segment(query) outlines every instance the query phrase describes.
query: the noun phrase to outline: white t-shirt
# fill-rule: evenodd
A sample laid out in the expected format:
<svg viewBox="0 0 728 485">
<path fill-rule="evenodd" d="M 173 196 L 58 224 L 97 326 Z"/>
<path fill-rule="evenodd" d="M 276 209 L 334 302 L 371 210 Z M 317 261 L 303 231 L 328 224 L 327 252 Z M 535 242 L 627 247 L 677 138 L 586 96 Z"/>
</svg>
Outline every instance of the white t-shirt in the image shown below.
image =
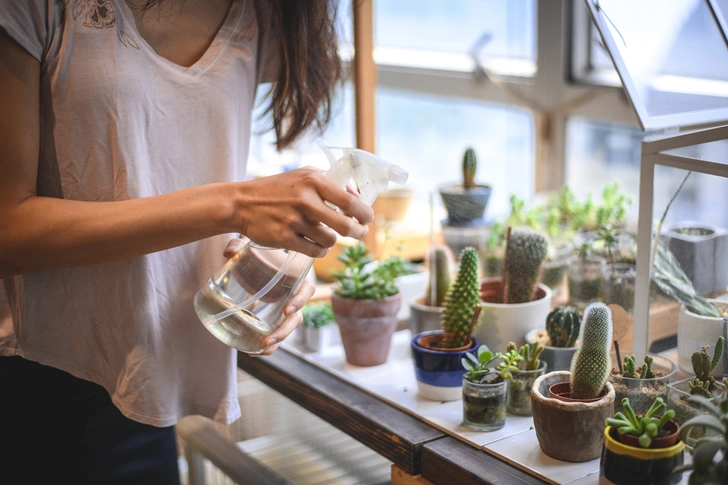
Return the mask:
<svg viewBox="0 0 728 485">
<path fill-rule="evenodd" d="M 187 69 L 158 56 L 136 31 L 133 16 L 124 0 L 0 0 L 0 26 L 41 63 L 38 195 L 85 201 L 114 201 L 152 196 L 202 184 L 241 180 L 245 173 L 251 127 L 251 115 L 257 84 L 271 79 L 277 65 L 276 42 L 263 7 L 252 0 L 234 0 L 220 31 L 202 58 Z M 222 251 L 230 237 L 225 235 L 128 260 L 90 266 L 30 273 L 4 280 L 9 305 L 0 299 L 0 355 L 16 355 L 61 369 L 107 388 L 116 406 L 129 418 L 156 426 L 170 426 L 187 414 L 200 414 L 227 424 L 240 416 L 236 387 L 235 352 L 214 338 L 197 319 L 192 303 L 194 294 L 224 262 Z"/>
</svg>

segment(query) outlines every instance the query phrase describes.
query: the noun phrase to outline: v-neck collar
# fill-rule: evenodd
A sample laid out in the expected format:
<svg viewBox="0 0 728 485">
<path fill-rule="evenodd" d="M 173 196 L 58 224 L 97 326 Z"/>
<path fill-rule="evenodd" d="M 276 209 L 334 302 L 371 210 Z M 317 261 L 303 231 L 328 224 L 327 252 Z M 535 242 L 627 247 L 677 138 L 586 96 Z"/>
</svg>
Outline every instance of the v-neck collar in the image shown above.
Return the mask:
<svg viewBox="0 0 728 485">
<path fill-rule="evenodd" d="M 198 76 L 203 74 L 217 59 L 238 28 L 242 16 L 244 0 L 233 0 L 229 9 L 221 25 L 211 43 L 203 54 L 195 63 L 188 67 L 176 63 L 158 54 L 146 41 L 139 32 L 133 13 L 127 4 L 125 0 L 115 0 L 124 22 L 132 30 L 138 41 L 140 48 L 156 61 L 178 72 Z"/>
</svg>

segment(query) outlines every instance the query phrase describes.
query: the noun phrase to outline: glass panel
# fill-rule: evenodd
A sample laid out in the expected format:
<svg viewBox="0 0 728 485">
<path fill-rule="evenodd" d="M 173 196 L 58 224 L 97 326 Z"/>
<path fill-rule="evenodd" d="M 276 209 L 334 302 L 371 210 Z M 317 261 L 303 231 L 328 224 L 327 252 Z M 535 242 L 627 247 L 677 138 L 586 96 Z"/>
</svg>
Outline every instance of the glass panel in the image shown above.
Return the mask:
<svg viewBox="0 0 728 485">
<path fill-rule="evenodd" d="M 427 203 L 430 191 L 435 191 L 439 185 L 462 180 L 461 162 L 464 151 L 469 145 L 475 149 L 478 162 L 476 181 L 490 185 L 493 189 L 485 214 L 488 220 L 506 215 L 510 207 L 509 198 L 512 193 L 529 201 L 533 192 L 534 156 L 532 119 L 526 110 L 510 109 L 478 102 L 439 97 L 431 97 L 384 89 L 380 89 L 377 96 L 378 148 L 380 157 L 404 167 L 410 174 L 408 184 L 415 189 L 415 198 Z"/>
<path fill-rule="evenodd" d="M 483 34 L 488 33 L 492 37 L 482 51 L 482 55 L 528 59 L 536 59 L 536 29 L 535 18 L 536 6 L 534 0 L 510 0 L 506 2 L 499 0 L 459 0 L 455 2 L 444 2 L 440 0 L 375 1 L 375 41 L 377 46 L 467 53 Z"/>
<path fill-rule="evenodd" d="M 666 115 L 715 108 L 728 107 L 728 49 L 706 0 L 656 0 L 635 2 L 631 0 L 599 0 L 600 14 L 606 24 L 637 91 L 633 93 L 644 105 L 648 116 Z M 600 55 L 595 52 L 594 60 L 598 61 Z"/>
</svg>

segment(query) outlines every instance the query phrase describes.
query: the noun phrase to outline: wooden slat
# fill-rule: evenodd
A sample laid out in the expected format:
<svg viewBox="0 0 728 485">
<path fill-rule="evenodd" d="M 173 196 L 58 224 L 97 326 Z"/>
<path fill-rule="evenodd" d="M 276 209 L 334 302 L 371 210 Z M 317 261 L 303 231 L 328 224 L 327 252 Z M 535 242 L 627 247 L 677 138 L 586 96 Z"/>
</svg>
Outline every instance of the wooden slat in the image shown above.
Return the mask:
<svg viewBox="0 0 728 485">
<path fill-rule="evenodd" d="M 353 17 L 354 21 L 354 42 L 355 52 L 353 62 L 353 71 L 355 91 L 356 129 L 357 147 L 373 153 L 376 151 L 375 132 L 375 97 L 377 81 L 376 65 L 373 59 L 374 38 L 373 0 L 352 0 Z"/>
<path fill-rule="evenodd" d="M 487 484 L 502 485 L 538 485 L 547 483 L 516 468 L 499 459 L 454 438 L 448 437 L 425 445 L 422 452 L 422 469 L 421 476 L 435 485 L 483 485 Z"/>
<path fill-rule="evenodd" d="M 267 357 L 251 357 L 240 352 L 237 365 L 246 372 L 349 435 L 412 474 L 420 474 L 421 450 L 425 444 L 445 436 L 442 432 L 363 391 L 355 386 L 296 356 L 281 348 L 272 355 Z"/>
</svg>

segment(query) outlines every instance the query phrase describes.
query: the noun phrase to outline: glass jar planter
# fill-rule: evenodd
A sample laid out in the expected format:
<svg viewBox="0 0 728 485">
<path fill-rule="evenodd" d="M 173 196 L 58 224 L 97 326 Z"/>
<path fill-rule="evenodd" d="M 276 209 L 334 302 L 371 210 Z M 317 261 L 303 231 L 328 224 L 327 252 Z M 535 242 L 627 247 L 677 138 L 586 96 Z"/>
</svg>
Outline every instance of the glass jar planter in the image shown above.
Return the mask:
<svg viewBox="0 0 728 485">
<path fill-rule="evenodd" d="M 603 290 L 604 300 L 604 304 L 615 304 L 619 305 L 625 309 L 629 315 L 633 315 L 634 305 L 636 269 L 635 264 L 617 263 L 615 264 L 606 264 L 605 269 L 604 286 Z"/>
<path fill-rule="evenodd" d="M 673 418 L 678 424 L 682 425 L 691 418 L 703 414 L 708 414 L 708 410 L 688 400 L 692 397 L 688 383 L 694 380 L 695 376 L 692 377 L 668 384 L 667 404 L 667 408 L 675 411 L 675 417 Z M 700 438 L 707 436 L 718 436 L 717 432 L 703 428 L 693 428 L 686 442 L 690 446 L 694 445 L 695 441 Z M 716 382 L 717 389 L 712 393 L 714 394 L 725 392 L 725 387 L 720 383 Z"/>
<path fill-rule="evenodd" d="M 636 414 L 645 414 L 657 397 L 662 397 L 666 402 L 668 384 L 674 381 L 677 371 L 676 365 L 668 359 L 659 355 L 647 353 L 653 360 L 651 368 L 657 377 L 645 379 L 625 377 L 620 374 L 613 373 L 608 377 L 615 390 L 615 412 L 624 412 L 621 402 L 623 398 L 628 397 L 631 406 Z M 644 364 L 645 353 L 632 354 L 624 351 L 620 353 L 623 359 L 627 355 L 634 355 L 637 368 Z M 615 352 L 611 352 L 612 369 L 619 369 L 619 363 Z"/>
<path fill-rule="evenodd" d="M 565 241 L 554 244 L 550 249 L 545 260 L 542 265 L 540 282 L 551 288 L 554 296 L 559 294 L 562 290 L 566 273 L 570 263 L 570 256 L 573 249 L 572 243 Z"/>
<path fill-rule="evenodd" d="M 575 307 L 581 311 L 585 309 L 589 304 L 598 301 L 602 301 L 602 296 L 604 280 L 604 275 L 605 259 L 594 257 L 573 257 L 570 263 L 568 271 L 568 283 L 569 297 L 568 304 Z"/>
<path fill-rule="evenodd" d="M 537 378 L 546 373 L 547 369 L 547 363 L 542 361 L 541 362 L 538 369 L 532 370 L 519 370 L 512 373 L 514 378 L 507 380 L 507 411 L 512 414 L 517 415 L 532 416 L 531 397 L 531 391 L 533 384 Z"/>
<path fill-rule="evenodd" d="M 468 380 L 464 375 L 462 388 L 463 398 L 463 425 L 475 431 L 485 432 L 494 431 L 500 429 L 505 425 L 507 405 L 506 399 L 507 395 L 507 385 L 506 381 L 495 383 L 475 383 Z"/>
</svg>

